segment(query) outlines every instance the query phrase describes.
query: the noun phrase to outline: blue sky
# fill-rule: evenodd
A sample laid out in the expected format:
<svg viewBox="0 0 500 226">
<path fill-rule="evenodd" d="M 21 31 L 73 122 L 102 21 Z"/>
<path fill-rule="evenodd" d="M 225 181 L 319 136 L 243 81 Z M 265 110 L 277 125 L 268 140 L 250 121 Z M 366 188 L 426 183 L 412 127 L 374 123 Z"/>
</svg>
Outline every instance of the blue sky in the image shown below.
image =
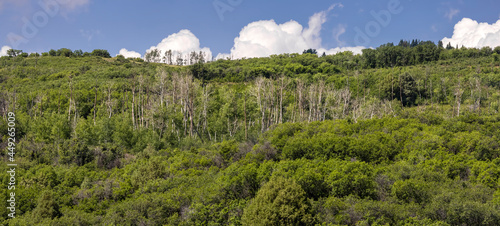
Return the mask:
<svg viewBox="0 0 500 226">
<path fill-rule="evenodd" d="M 79 49 L 90 52 L 94 49 L 106 49 L 114 56 L 123 48 L 137 52 L 142 55 L 153 46 L 160 48 L 179 48 L 179 53 L 187 49 L 176 45 L 191 45 L 193 49 L 208 51 L 215 57 L 220 53 L 242 57 L 263 56 L 274 53 L 289 52 L 296 52 L 305 47 L 321 49 L 329 53 L 357 46 L 368 47 L 375 47 L 388 42 L 397 42 L 401 39 L 414 39 L 438 41 L 448 37 L 451 43 L 473 47 L 500 44 L 500 29 L 495 26 L 500 16 L 500 2 L 496 0 L 466 1 L 410 0 L 315 1 L 237 0 L 175 0 L 171 1 L 147 0 L 142 1 L 122 0 L 40 0 L 0 0 L 0 47 L 7 46 L 30 52 L 44 52 L 49 50 L 62 48 Z M 486 41 L 476 37 L 486 36 L 490 36 Z M 288 34 L 289 29 L 300 33 Z M 252 28 L 243 29 L 252 22 Z M 454 31 L 462 34 L 453 37 Z M 276 35 L 276 40 L 272 41 L 272 35 Z M 47 11 L 44 6 L 51 6 Z M 170 40 L 163 40 L 171 35 Z M 305 31 L 312 26 L 316 28 Z M 184 29 L 190 32 L 179 32 Z M 460 33 L 455 26 L 461 29 Z M 235 43 L 237 36 L 239 41 Z"/>
</svg>

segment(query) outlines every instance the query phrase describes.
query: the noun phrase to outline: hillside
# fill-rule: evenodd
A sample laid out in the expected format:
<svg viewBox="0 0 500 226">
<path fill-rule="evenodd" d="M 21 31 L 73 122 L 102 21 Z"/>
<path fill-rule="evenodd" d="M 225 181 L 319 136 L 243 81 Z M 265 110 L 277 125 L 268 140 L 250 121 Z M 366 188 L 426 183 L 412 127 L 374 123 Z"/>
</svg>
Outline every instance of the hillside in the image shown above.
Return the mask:
<svg viewBox="0 0 500 226">
<path fill-rule="evenodd" d="M 105 224 L 128 225 L 276 225 L 281 223 L 285 225 L 500 225 L 500 148 L 498 138 L 500 126 L 500 47 L 477 49 L 445 47 L 429 42 L 402 42 L 396 46 L 390 43 L 374 49 L 364 49 L 362 56 L 346 52 L 333 55 L 318 55 L 309 53 L 274 55 L 270 57 L 206 62 L 199 56 L 190 61 L 191 65 L 173 65 L 161 63 L 162 59 L 126 59 L 121 56 L 112 58 L 101 49 L 90 54 L 64 49 L 47 53 L 0 57 L 0 147 L 4 150 L 15 145 L 16 177 L 16 219 L 8 219 L 8 208 L 0 208 L 1 223 L 12 225 L 100 225 Z M 0 199 L 9 200 L 9 174 L 2 173 Z M 9 172 L 9 151 L 2 151 L 2 172 Z M 15 114 L 15 135 L 11 136 L 9 121 Z"/>
</svg>

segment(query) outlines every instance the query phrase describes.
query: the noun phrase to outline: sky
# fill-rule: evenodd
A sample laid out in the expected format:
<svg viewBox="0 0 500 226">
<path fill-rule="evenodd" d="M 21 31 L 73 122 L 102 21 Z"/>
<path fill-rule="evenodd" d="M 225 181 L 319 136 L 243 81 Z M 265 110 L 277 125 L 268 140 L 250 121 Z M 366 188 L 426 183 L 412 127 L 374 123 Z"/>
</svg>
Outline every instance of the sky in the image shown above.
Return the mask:
<svg viewBox="0 0 500 226">
<path fill-rule="evenodd" d="M 210 58 L 225 58 L 264 57 L 274 54 L 301 52 L 309 48 L 317 49 L 319 53 L 333 54 L 337 52 L 349 50 L 359 54 L 363 48 L 374 48 L 389 42 L 397 43 L 402 39 L 409 40 L 413 39 L 439 41 L 467 47 L 500 46 L 500 0 L 485 0 L 475 1 L 465 0 L 451 1 L 429 0 L 386 0 L 332 1 L 328 0 L 306 1 L 290 0 L 286 1 L 268 0 L 141 0 L 0 0 L 0 56 L 5 54 L 9 48 L 20 49 L 26 52 L 46 52 L 52 49 L 68 48 L 74 50 L 79 49 L 90 52 L 94 49 L 107 49 L 113 56 L 121 54 L 127 57 L 143 57 L 146 52 L 156 48 L 163 53 L 170 49 L 179 54 L 186 54 L 192 51 L 202 51 Z"/>
</svg>

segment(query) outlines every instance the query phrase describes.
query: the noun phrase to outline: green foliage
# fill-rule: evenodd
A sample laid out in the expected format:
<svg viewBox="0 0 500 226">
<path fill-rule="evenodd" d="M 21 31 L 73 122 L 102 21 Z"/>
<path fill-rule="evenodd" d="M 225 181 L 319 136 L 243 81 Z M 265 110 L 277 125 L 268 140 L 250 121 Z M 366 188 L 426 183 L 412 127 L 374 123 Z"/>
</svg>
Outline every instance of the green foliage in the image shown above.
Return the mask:
<svg viewBox="0 0 500 226">
<path fill-rule="evenodd" d="M 429 197 L 428 192 L 429 194 L 429 189 L 426 184 L 421 181 L 411 179 L 403 181 L 397 181 L 393 184 L 392 189 L 392 195 L 400 200 L 408 203 L 410 202 L 423 203 L 427 202 Z"/>
<path fill-rule="evenodd" d="M 95 50 L 91 53 L 63 48 L 40 54 L 23 54 L 20 50 L 0 58 L 0 148 L 9 147 L 8 112 L 15 112 L 16 176 L 16 199 L 18 206 L 16 219 L 8 219 L 3 205 L 0 211 L 0 223 L 8 225 L 240 225 L 244 224 L 299 225 L 321 224 L 326 225 L 500 225 L 500 219 L 500 155 L 498 139 L 500 102 L 498 56 L 499 48 L 468 49 L 412 40 L 364 50 L 362 56 L 347 52 L 319 56 L 313 53 L 275 55 L 271 57 L 207 62 L 201 54 L 193 54 L 193 65 L 178 66 L 156 63 L 167 59 L 152 55 L 147 63 L 140 59 L 111 58 L 107 50 Z M 0 178 L 0 199 L 7 200 L 9 175 L 3 174 Z M 3 151 L 0 155 L 5 163 L 10 155 Z M 8 171 L 4 163 L 0 170 Z"/>
<path fill-rule="evenodd" d="M 247 225 L 310 225 L 315 223 L 314 214 L 303 190 L 295 181 L 277 177 L 264 185 L 259 191 L 256 196 L 245 209 L 242 218 L 242 224 Z"/>
<path fill-rule="evenodd" d="M 38 201 L 37 207 L 33 210 L 33 217 L 36 219 L 50 218 L 52 219 L 61 215 L 59 208 L 59 206 L 55 201 L 51 191 L 45 190 L 41 195 Z"/>
<path fill-rule="evenodd" d="M 257 168 L 256 164 L 245 164 L 247 165 L 232 164 L 221 173 L 221 177 L 219 179 L 222 193 L 222 197 L 232 199 L 247 199 L 254 196 L 258 190 L 260 186 L 259 182 L 257 179 Z"/>
<path fill-rule="evenodd" d="M 311 54 L 317 54 L 317 53 L 316 49 L 306 49 L 308 50 L 304 50 L 303 53 L 304 54 L 308 53 Z"/>
<path fill-rule="evenodd" d="M 103 221 L 105 224 L 126 225 L 138 225 L 142 224 L 147 225 L 156 225 L 170 223 L 174 223 L 178 217 L 179 203 L 170 197 L 167 196 L 160 193 L 154 193 L 152 194 L 145 194 L 135 199 L 131 199 L 118 205 L 116 205 L 108 210 Z"/>
<path fill-rule="evenodd" d="M 93 50 L 91 54 L 92 56 L 96 56 L 100 57 L 109 58 L 111 57 L 108 51 L 106 50 L 100 49 L 96 49 L 94 50 Z"/>
<path fill-rule="evenodd" d="M 343 197 L 351 194 L 363 198 L 371 198 L 375 196 L 375 184 L 373 178 L 373 168 L 369 165 L 365 163 L 361 162 L 352 162 L 340 164 L 333 162 L 334 167 L 338 168 L 330 174 L 327 179 L 327 183 L 332 187 L 332 195 L 336 197 Z"/>
<path fill-rule="evenodd" d="M 73 52 L 69 49 L 65 48 L 60 48 L 62 49 L 57 50 L 56 55 L 59 56 L 69 57 L 73 56 Z"/>
</svg>

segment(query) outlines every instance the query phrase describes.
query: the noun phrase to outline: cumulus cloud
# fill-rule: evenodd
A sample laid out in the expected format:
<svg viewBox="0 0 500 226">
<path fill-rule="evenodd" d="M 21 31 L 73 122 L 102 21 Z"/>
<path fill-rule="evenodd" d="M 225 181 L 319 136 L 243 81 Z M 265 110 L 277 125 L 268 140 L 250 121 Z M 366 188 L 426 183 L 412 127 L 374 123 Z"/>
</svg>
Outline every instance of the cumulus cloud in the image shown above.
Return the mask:
<svg viewBox="0 0 500 226">
<path fill-rule="evenodd" d="M 450 22 L 453 18 L 454 17 L 461 11 L 457 9 L 450 8 L 445 14 L 444 16 L 450 20 Z"/>
<path fill-rule="evenodd" d="M 159 50 L 162 57 L 168 50 L 172 50 L 174 58 L 173 59 L 180 55 L 184 58 L 189 54 L 194 51 L 198 53 L 201 51 L 205 53 L 205 59 L 212 59 L 212 53 L 210 49 L 206 47 L 201 48 L 199 39 L 189 30 L 184 29 L 176 33 L 172 34 L 165 38 L 157 45 L 152 47 L 145 52 L 149 52 L 155 49 Z"/>
<path fill-rule="evenodd" d="M 0 56 L 6 56 L 8 55 L 7 52 L 9 49 L 13 49 L 9 46 L 3 46 L 2 48 L 1 46 L 0 52 Z"/>
<path fill-rule="evenodd" d="M 449 42 L 453 46 L 461 46 L 479 48 L 487 46 L 493 47 L 500 46 L 500 20 L 493 24 L 483 23 L 479 23 L 476 21 L 469 18 L 464 18 L 456 24 L 454 27 L 453 37 L 449 38 L 445 37 L 442 41 L 446 46 Z"/>
<path fill-rule="evenodd" d="M 308 40 L 303 33 L 303 27 L 297 21 L 290 21 L 282 24 L 278 24 L 273 20 L 267 20 L 263 21 L 259 21 L 250 23 L 242 29 L 238 37 L 234 38 L 234 45 L 231 51 L 232 58 L 255 57 L 265 57 L 273 54 L 290 53 L 298 52 L 308 48 L 311 39 Z M 227 54 L 222 54 L 218 56 L 227 56 Z"/>
<path fill-rule="evenodd" d="M 308 27 L 304 28 L 301 24 L 293 20 L 278 25 L 274 20 L 263 20 L 250 23 L 241 30 L 238 37 L 234 38 L 234 45 L 229 53 L 221 53 L 217 55 L 216 59 L 224 59 L 228 58 L 235 59 L 246 57 L 266 57 L 273 54 L 294 53 L 300 53 L 304 50 L 310 48 L 317 49 L 320 54 L 324 53 L 332 54 L 341 51 L 349 50 L 359 54 L 364 47 L 351 47 L 328 49 L 322 47 L 322 41 L 320 35 L 322 26 L 327 20 L 327 13 L 335 8 L 342 8 L 343 4 L 334 4 L 327 10 L 316 13 L 309 18 Z M 339 25 L 334 36 L 339 44 L 344 44 L 339 38 L 345 31 L 345 25 Z"/>
<path fill-rule="evenodd" d="M 141 54 L 137 52 L 133 51 L 130 51 L 124 48 L 122 48 L 119 52 L 118 56 L 119 55 L 121 55 L 125 57 L 126 58 L 141 58 Z"/>
</svg>

